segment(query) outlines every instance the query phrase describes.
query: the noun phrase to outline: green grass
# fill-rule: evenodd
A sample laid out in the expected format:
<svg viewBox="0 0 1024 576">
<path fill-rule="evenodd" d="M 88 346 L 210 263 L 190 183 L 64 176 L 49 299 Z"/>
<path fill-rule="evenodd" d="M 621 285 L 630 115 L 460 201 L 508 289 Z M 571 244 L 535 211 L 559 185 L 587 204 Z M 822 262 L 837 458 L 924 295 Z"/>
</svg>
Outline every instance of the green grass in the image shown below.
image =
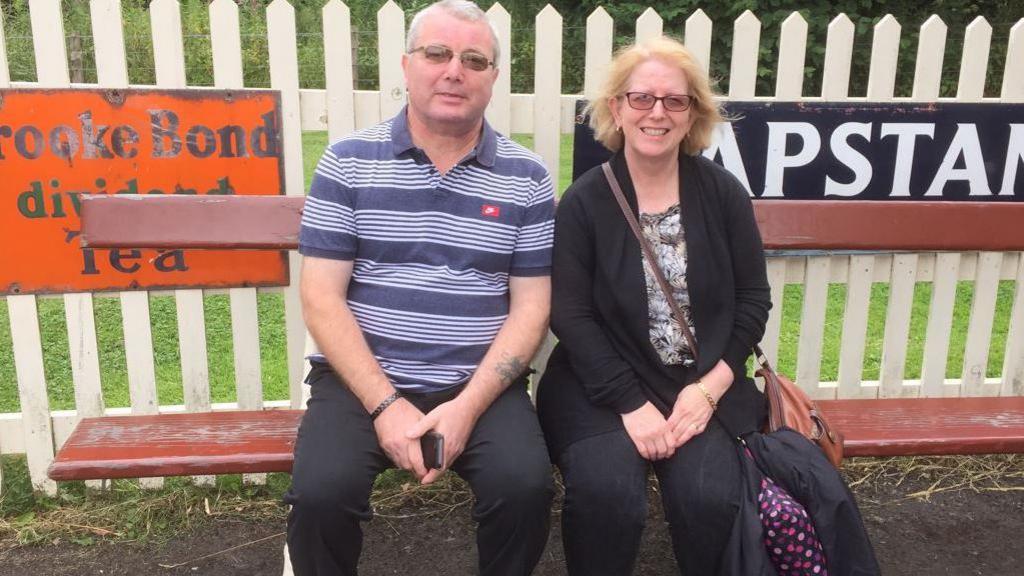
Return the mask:
<svg viewBox="0 0 1024 576">
<path fill-rule="evenodd" d="M 44 366 L 51 410 L 75 408 L 63 298 L 41 297 L 37 299 L 44 354 Z M 99 295 L 94 298 L 100 369 L 106 406 L 129 406 L 127 375 L 121 324 L 120 300 L 115 296 Z M 229 299 L 225 294 L 206 295 L 204 305 L 212 402 L 230 402 L 235 400 L 233 353 Z M 287 399 L 288 390 L 283 297 L 279 292 L 259 293 L 260 341 L 264 397 L 269 400 Z M 150 296 L 157 386 L 160 404 L 180 404 L 183 400 L 174 296 Z M 836 380 L 846 292 L 845 285 L 829 286 L 821 370 L 822 380 Z M 785 288 L 778 368 L 789 375 L 795 373 L 803 293 L 802 286 L 790 285 Z M 863 370 L 864 380 L 878 379 L 889 286 L 877 283 L 872 289 Z M 18 412 L 19 405 L 7 302 L 0 298 L 0 412 Z M 905 378 L 912 379 L 920 377 L 931 284 L 922 282 L 915 287 Z M 958 285 L 946 375 L 953 378 L 960 377 L 973 288 L 969 281 Z M 1000 283 L 987 372 L 989 377 L 997 377 L 1001 370 L 1014 287 L 1012 282 Z M 307 185 L 327 140 L 326 132 L 307 132 L 303 134 L 304 172 Z M 559 194 L 571 179 L 572 136 L 563 134 L 559 186 Z M 513 139 L 528 147 L 532 146 L 532 135 L 516 134 Z"/>
<path fill-rule="evenodd" d="M 887 284 L 875 283 L 872 288 L 869 306 L 862 376 L 863 381 L 879 379 L 889 288 Z M 829 285 L 821 363 L 821 380 L 834 382 L 838 377 L 839 350 L 846 296 L 846 285 Z M 784 290 L 782 323 L 780 334 L 778 369 L 787 374 L 795 374 L 800 330 L 800 319 L 803 301 L 803 288 L 799 285 L 787 285 Z M 923 363 L 924 343 L 932 285 L 928 282 L 919 282 L 915 285 L 904 375 L 905 379 L 920 379 Z M 947 360 L 946 378 L 960 378 L 973 293 L 973 282 L 958 282 Z M 998 377 L 1002 369 L 1014 290 L 1013 281 L 1002 281 L 999 286 L 986 373 L 987 377 Z"/>
</svg>

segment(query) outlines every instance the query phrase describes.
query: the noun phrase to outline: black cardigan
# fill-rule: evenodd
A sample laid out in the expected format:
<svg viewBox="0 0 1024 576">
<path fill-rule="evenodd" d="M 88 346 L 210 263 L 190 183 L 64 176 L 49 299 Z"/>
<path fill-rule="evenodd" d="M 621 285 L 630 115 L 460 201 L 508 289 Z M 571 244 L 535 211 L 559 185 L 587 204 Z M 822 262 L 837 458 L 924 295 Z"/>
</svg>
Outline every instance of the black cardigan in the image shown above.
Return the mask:
<svg viewBox="0 0 1024 576">
<path fill-rule="evenodd" d="M 556 218 L 552 278 L 553 287 L 551 328 L 559 339 L 539 388 L 538 410 L 554 455 L 572 441 L 621 427 L 620 415 L 640 407 L 648 399 L 667 416 L 679 391 L 723 359 L 738 377 L 721 401 L 718 414 L 731 433 L 740 434 L 757 428 L 765 414 L 763 398 L 746 374 L 746 361 L 753 345 L 761 340 L 771 304 L 763 250 L 749 195 L 734 176 L 708 159 L 680 154 L 680 202 L 687 254 L 687 281 L 699 356 L 696 370 L 664 365 L 650 342 L 646 289 L 639 244 L 622 215 L 600 167 L 589 170 L 569 187 L 559 204 Z M 622 152 L 611 158 L 612 165 L 634 214 L 638 213 L 636 193 Z M 580 403 L 607 408 L 598 412 Z"/>
</svg>

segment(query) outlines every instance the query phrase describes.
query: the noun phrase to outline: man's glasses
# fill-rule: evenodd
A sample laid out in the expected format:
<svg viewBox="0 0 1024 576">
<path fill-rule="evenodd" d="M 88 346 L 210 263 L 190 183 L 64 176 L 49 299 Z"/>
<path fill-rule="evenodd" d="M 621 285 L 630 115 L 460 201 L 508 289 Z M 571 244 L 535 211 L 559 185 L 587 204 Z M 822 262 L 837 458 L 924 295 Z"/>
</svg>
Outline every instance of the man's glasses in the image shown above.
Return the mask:
<svg viewBox="0 0 1024 576">
<path fill-rule="evenodd" d="M 414 49 L 409 52 L 411 54 L 418 52 L 422 52 L 427 61 L 434 64 L 448 64 L 455 54 L 452 49 L 442 45 L 426 45 Z M 459 59 L 464 67 L 470 70 L 481 72 L 487 70 L 489 67 L 494 66 L 494 62 L 490 60 L 484 55 L 475 51 L 466 51 L 458 54 Z"/>
<path fill-rule="evenodd" d="M 688 110 L 696 98 L 689 95 L 670 95 L 658 97 L 642 92 L 628 92 L 624 94 L 631 108 L 638 110 L 651 110 L 659 100 L 666 110 L 674 112 L 682 112 Z"/>
</svg>

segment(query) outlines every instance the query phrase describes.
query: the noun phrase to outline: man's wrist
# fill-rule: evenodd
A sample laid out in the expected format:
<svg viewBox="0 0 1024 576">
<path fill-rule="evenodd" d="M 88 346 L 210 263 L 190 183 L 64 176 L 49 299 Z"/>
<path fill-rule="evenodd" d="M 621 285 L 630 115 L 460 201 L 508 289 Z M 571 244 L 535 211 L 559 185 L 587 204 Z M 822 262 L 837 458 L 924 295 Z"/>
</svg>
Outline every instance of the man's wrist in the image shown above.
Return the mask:
<svg viewBox="0 0 1024 576">
<path fill-rule="evenodd" d="M 401 393 L 396 390 L 381 401 L 369 415 L 372 422 L 391 405 L 401 397 Z"/>
</svg>

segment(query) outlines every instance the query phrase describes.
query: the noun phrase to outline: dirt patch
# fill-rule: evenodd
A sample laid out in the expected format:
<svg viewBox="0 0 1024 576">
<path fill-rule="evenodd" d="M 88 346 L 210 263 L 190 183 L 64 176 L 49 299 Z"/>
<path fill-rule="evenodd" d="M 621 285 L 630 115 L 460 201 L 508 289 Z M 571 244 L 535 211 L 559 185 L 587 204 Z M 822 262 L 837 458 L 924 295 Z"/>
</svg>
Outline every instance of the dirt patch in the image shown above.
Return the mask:
<svg viewBox="0 0 1024 576">
<path fill-rule="evenodd" d="M 1024 459 L 998 460 L 995 468 L 990 461 L 953 459 L 904 460 L 898 464 L 865 462 L 851 466 L 847 473 L 858 499 L 886 576 L 951 575 L 1017 576 L 1024 564 L 1024 547 L 1019 544 L 1024 530 Z M 0 540 L 0 575 L 74 576 L 93 575 L 111 576 L 172 575 L 186 574 L 228 576 L 280 575 L 283 567 L 284 511 L 279 517 L 259 520 L 214 519 L 165 543 L 145 545 L 101 541 L 88 547 L 66 541 L 20 548 Z M 421 493 L 394 493 L 378 497 L 378 515 L 367 527 L 360 573 L 367 576 L 402 575 L 413 576 L 460 575 L 475 574 L 476 554 L 469 496 L 460 482 L 451 482 L 450 489 Z M 635 576 L 656 576 L 677 574 L 656 489 L 650 490 L 650 515 Z M 552 515 L 552 532 L 536 576 L 564 576 L 558 497 Z"/>
</svg>

